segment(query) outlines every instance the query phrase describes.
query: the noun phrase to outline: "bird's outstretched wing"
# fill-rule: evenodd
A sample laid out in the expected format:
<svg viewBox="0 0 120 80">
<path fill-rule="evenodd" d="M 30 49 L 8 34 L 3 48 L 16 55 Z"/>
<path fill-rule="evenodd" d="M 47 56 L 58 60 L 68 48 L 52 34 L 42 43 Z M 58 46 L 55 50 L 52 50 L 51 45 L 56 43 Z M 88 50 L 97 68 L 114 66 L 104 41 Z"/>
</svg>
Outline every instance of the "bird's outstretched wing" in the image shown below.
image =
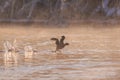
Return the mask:
<svg viewBox="0 0 120 80">
<path fill-rule="evenodd" d="M 50 39 L 56 41 L 56 45 L 59 45 L 59 40 L 56 38 L 52 38 Z"/>
</svg>

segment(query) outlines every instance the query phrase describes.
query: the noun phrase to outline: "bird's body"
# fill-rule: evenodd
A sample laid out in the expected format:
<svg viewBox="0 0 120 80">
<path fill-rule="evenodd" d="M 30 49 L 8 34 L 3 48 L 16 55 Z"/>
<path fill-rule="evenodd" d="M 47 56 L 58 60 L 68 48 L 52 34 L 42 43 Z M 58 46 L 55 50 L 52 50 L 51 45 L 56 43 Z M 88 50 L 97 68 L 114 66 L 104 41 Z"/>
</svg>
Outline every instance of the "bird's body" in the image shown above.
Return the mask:
<svg viewBox="0 0 120 80">
<path fill-rule="evenodd" d="M 56 50 L 54 51 L 60 51 L 58 50 L 62 49 L 67 45 L 69 45 L 69 43 L 64 43 L 65 37 L 66 36 L 61 36 L 60 42 L 57 38 L 51 38 L 51 40 L 54 40 L 56 45 Z"/>
</svg>

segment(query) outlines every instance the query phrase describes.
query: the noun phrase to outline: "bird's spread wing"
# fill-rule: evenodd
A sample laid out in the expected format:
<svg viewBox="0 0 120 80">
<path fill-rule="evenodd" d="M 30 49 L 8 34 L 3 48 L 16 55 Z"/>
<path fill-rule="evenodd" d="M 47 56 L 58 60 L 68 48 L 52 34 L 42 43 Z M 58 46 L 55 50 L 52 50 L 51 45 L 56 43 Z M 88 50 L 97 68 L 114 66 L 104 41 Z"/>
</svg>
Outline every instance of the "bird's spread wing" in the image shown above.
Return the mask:
<svg viewBox="0 0 120 80">
<path fill-rule="evenodd" d="M 56 45 L 60 44 L 59 43 L 59 40 L 56 38 L 52 38 L 50 39 L 56 41 Z"/>
</svg>

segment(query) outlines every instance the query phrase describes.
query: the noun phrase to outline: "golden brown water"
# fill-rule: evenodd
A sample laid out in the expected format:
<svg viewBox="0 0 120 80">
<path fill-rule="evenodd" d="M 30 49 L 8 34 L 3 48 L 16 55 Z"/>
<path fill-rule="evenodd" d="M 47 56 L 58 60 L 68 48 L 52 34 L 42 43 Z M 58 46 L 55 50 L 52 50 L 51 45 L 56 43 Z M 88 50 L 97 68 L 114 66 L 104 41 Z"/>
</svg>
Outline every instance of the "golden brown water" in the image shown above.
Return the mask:
<svg viewBox="0 0 120 80">
<path fill-rule="evenodd" d="M 0 68 L 0 79 L 3 80 L 119 80 L 120 78 L 120 30 L 119 26 L 115 26 L 111 27 L 107 26 L 89 25 L 80 25 L 80 27 L 79 28 L 74 26 L 65 28 L 41 28 L 35 27 L 37 28 L 31 27 L 29 28 L 20 26 L 18 27 L 14 27 L 17 25 L 10 26 L 10 28 L 7 24 L 5 28 L 5 26 L 0 27 L 0 49 L 3 50 L 3 41 L 6 40 L 13 41 L 16 37 L 17 41 L 18 48 L 21 52 L 19 54 L 19 62 L 18 64 L 10 63 L 4 64 L 3 61 L 3 54 L 5 53 L 1 53 L 0 62 L 1 67 Z M 51 52 L 55 49 L 55 45 L 54 42 L 50 41 L 50 37 L 55 37 L 59 38 L 62 34 L 66 36 L 66 38 L 65 42 L 69 42 L 70 44 L 69 46 L 65 47 L 66 48 L 61 51 L 61 53 L 57 53 Z M 26 45 L 32 45 L 33 47 L 34 48 L 38 50 L 38 53 L 34 55 L 33 59 L 24 59 L 23 51 L 23 47 Z M 33 25 L 31 26 L 35 26 L 37 25 Z"/>
</svg>

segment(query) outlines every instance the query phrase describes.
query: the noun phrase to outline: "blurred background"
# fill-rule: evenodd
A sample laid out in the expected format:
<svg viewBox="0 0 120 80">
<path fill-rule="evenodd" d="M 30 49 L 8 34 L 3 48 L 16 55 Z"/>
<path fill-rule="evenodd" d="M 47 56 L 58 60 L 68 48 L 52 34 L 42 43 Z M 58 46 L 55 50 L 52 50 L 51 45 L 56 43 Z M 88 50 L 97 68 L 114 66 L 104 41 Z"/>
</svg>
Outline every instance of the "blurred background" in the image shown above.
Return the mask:
<svg viewBox="0 0 120 80">
<path fill-rule="evenodd" d="M 0 21 L 3 22 L 27 22 L 25 21 L 32 22 L 62 22 L 74 20 L 75 21 L 82 20 L 86 20 L 90 19 L 97 20 L 115 19 L 119 19 L 120 15 L 120 0 L 0 0 Z"/>
</svg>

